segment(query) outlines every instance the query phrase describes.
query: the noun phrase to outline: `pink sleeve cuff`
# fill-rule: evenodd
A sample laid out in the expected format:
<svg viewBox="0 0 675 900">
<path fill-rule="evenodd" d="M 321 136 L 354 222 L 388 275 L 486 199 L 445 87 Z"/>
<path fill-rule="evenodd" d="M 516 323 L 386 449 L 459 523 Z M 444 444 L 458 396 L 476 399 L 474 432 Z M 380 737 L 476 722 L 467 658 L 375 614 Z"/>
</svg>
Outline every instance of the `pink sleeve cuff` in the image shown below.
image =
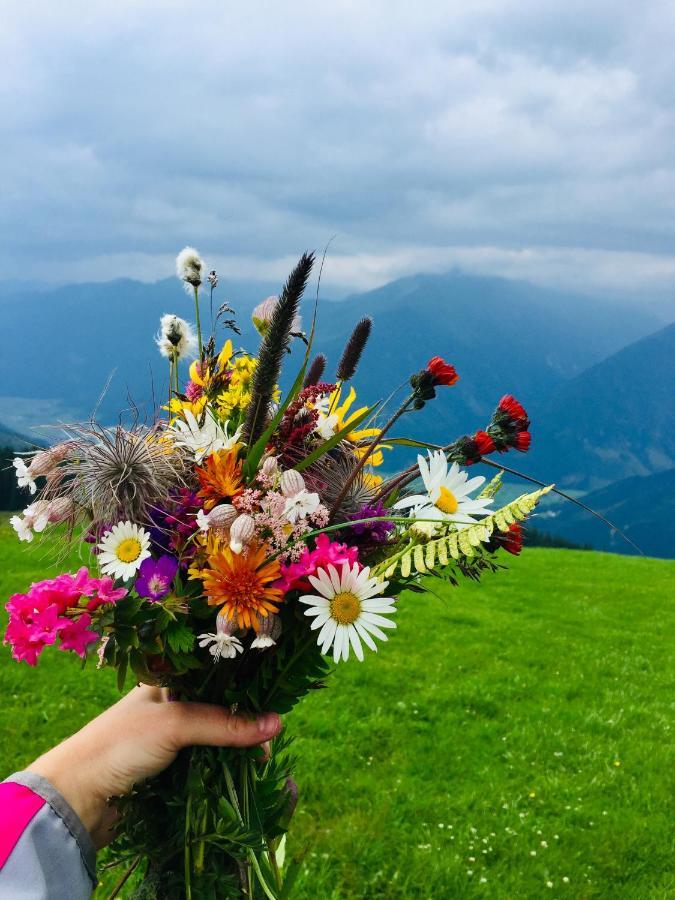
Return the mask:
<svg viewBox="0 0 675 900">
<path fill-rule="evenodd" d="M 24 831 L 38 811 L 44 806 L 45 800 L 24 785 L 4 781 L 0 786 L 0 868 L 2 868 L 12 852 Z"/>
</svg>

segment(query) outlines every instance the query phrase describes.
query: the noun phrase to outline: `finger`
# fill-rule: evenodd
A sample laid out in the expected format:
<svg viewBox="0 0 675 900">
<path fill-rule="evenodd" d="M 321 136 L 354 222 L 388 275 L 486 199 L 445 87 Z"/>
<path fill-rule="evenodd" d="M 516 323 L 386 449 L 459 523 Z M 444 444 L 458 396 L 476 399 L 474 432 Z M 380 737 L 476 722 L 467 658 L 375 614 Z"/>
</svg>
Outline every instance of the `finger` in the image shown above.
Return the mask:
<svg viewBox="0 0 675 900">
<path fill-rule="evenodd" d="M 279 715 L 275 713 L 265 713 L 253 718 L 233 714 L 218 706 L 193 702 L 177 702 L 172 705 L 173 731 L 172 738 L 177 748 L 195 745 L 246 747 L 263 743 L 276 735 L 281 729 L 282 725 Z"/>
<path fill-rule="evenodd" d="M 263 755 L 258 762 L 263 763 L 268 761 L 270 757 L 270 741 L 265 741 L 262 745 Z"/>
</svg>

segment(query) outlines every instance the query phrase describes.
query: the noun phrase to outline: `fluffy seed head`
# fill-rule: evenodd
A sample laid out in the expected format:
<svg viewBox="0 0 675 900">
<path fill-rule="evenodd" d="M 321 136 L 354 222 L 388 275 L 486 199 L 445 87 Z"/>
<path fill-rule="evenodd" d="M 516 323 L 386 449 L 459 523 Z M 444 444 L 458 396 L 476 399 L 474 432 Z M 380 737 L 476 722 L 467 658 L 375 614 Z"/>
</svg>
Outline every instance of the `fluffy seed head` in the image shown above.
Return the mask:
<svg viewBox="0 0 675 900">
<path fill-rule="evenodd" d="M 201 285 L 202 281 L 201 274 L 204 266 L 203 261 L 196 249 L 187 245 L 176 257 L 176 272 L 178 277 L 187 285 L 197 288 Z"/>
<path fill-rule="evenodd" d="M 183 319 L 173 314 L 164 314 L 160 320 L 160 329 L 155 339 L 161 354 L 170 359 L 178 360 L 195 355 L 198 345 L 196 337 L 189 323 Z"/>
</svg>

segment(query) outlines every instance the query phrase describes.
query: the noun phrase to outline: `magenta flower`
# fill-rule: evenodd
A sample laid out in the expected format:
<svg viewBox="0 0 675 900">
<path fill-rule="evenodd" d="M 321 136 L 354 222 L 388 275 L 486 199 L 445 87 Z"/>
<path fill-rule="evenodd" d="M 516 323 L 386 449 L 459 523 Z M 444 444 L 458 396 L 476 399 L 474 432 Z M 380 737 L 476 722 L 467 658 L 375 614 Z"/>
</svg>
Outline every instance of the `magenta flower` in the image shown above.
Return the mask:
<svg viewBox="0 0 675 900">
<path fill-rule="evenodd" d="M 178 570 L 178 562 L 175 557 L 164 555 L 157 560 L 150 558 L 145 559 L 141 564 L 135 585 L 135 589 L 139 596 L 155 602 L 162 598 L 171 591 L 173 582 Z"/>
<path fill-rule="evenodd" d="M 60 638 L 60 648 L 65 650 L 72 649 L 81 656 L 85 655 L 88 644 L 98 639 L 99 635 L 89 628 L 92 620 L 88 612 L 84 612 L 84 605 L 92 609 L 103 603 L 114 602 L 126 594 L 124 589 L 115 589 L 111 578 L 92 578 L 84 566 L 76 574 L 64 573 L 55 578 L 33 583 L 25 594 L 14 594 L 6 605 L 9 616 L 4 642 L 11 645 L 14 659 L 35 665 L 44 647 L 55 643 L 56 639 Z"/>
<path fill-rule="evenodd" d="M 91 617 L 88 613 L 84 613 L 77 620 L 66 620 L 67 623 L 60 632 L 60 647 L 64 650 L 72 650 L 84 659 L 86 655 L 86 650 L 89 644 L 99 640 L 100 635 L 96 632 L 88 629 L 91 622 Z"/>
<path fill-rule="evenodd" d="M 329 563 L 339 568 L 345 562 L 351 565 L 358 561 L 358 548 L 331 541 L 327 534 L 323 533 L 316 537 L 315 550 L 305 549 L 296 562 L 281 566 L 282 579 L 274 585 L 284 591 L 309 587 L 308 575 L 314 575 L 319 568 L 327 569 Z"/>
<path fill-rule="evenodd" d="M 88 611 L 94 611 L 100 606 L 109 603 L 114 603 L 126 596 L 129 592 L 123 588 L 114 588 L 114 581 L 108 576 L 104 576 L 99 580 L 96 595 L 86 604 Z"/>
</svg>

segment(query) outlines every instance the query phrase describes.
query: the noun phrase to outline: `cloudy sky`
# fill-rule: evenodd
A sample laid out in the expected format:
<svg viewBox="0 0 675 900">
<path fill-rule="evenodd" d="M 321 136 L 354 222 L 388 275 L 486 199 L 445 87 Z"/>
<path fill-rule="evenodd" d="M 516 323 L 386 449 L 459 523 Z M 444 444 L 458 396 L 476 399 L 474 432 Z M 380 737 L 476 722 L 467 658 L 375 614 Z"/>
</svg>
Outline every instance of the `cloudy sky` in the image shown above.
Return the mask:
<svg viewBox="0 0 675 900">
<path fill-rule="evenodd" d="M 473 0 L 260 2 L 219 0 L 62 0 L 4 0 L 0 32 L 0 109 L 3 119 L 0 221 L 0 260 L 6 277 L 64 282 L 130 276 L 152 281 L 171 274 L 175 250 L 190 242 L 232 277 L 281 277 L 304 247 L 321 247 L 335 234 L 324 276 L 334 291 L 373 287 L 401 274 L 452 268 L 527 278 L 540 283 L 643 298 L 675 292 L 675 10 L 672 1 L 596 0 Z"/>
</svg>

